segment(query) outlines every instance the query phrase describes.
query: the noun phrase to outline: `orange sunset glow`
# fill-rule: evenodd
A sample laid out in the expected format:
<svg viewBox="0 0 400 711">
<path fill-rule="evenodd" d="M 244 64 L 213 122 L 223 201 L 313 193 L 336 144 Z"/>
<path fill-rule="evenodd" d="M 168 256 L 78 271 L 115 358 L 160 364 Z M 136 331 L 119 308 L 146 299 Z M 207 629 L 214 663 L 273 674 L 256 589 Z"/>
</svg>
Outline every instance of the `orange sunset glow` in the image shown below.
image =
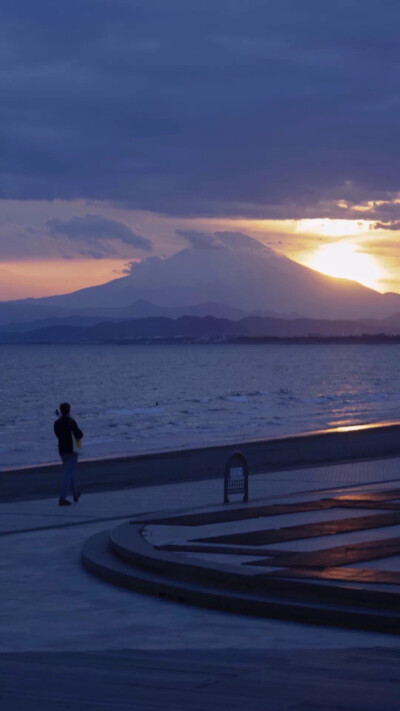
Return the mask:
<svg viewBox="0 0 400 711">
<path fill-rule="evenodd" d="M 361 284 L 378 291 L 400 291 L 399 271 L 396 256 L 396 243 L 397 233 L 391 235 L 390 244 L 383 230 L 372 231 L 374 223 L 370 220 L 355 220 L 322 218 L 317 219 L 283 220 L 239 220 L 235 221 L 223 220 L 218 222 L 218 229 L 240 229 L 256 238 L 274 250 L 305 266 L 329 276 L 357 281 Z M 379 251 L 371 249 L 371 238 L 373 234 L 379 235 L 378 239 L 384 240 L 390 251 L 386 258 Z M 212 224 L 215 228 L 216 222 L 203 220 L 202 225 Z"/>
<path fill-rule="evenodd" d="M 42 297 L 57 294 L 68 293 L 83 288 L 98 285 L 123 275 L 128 260 L 114 259 L 97 260 L 93 259 L 55 260 L 39 260 L 6 262 L 0 263 L 0 299 L 7 300 L 13 300 L 32 297 Z"/>
</svg>

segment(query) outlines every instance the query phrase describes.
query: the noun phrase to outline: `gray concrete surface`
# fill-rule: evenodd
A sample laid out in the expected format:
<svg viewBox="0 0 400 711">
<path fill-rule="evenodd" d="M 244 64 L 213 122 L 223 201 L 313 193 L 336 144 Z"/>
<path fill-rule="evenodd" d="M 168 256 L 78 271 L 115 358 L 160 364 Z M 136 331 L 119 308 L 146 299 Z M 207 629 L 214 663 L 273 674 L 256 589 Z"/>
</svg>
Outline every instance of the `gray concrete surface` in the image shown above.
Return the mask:
<svg viewBox="0 0 400 711">
<path fill-rule="evenodd" d="M 0 504 L 0 699 L 2 711 L 63 709 L 218 709 L 233 708 L 342 711 L 389 711 L 400 708 L 400 641 L 398 637 L 256 619 L 190 607 L 133 593 L 103 583 L 86 572 L 80 564 L 80 546 L 90 534 L 109 528 L 123 517 L 222 503 L 222 481 L 214 480 L 84 495 L 78 505 L 58 509 L 56 498 Z M 400 459 L 387 459 L 257 476 L 250 484 L 250 500 L 287 494 L 399 479 Z"/>
</svg>

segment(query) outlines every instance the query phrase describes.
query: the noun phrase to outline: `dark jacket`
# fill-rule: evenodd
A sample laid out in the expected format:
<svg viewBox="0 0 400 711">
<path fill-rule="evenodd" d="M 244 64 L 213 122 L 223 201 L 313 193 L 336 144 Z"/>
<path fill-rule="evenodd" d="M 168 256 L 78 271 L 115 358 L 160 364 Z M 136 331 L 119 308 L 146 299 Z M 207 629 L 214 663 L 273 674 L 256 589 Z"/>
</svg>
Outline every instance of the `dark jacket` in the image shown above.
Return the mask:
<svg viewBox="0 0 400 711">
<path fill-rule="evenodd" d="M 74 448 L 73 435 L 75 439 L 82 439 L 83 435 L 76 422 L 73 418 L 63 415 L 54 423 L 54 432 L 58 439 L 58 447 L 60 456 L 73 453 Z"/>
</svg>

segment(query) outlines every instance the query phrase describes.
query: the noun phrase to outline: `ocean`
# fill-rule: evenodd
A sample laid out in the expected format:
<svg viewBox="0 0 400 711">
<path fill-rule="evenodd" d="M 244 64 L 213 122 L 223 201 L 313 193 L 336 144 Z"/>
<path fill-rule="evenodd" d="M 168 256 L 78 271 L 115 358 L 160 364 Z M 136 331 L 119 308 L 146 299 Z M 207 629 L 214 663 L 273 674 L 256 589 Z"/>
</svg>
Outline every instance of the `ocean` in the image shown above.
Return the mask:
<svg viewBox="0 0 400 711">
<path fill-rule="evenodd" d="M 74 345 L 0 346 L 1 380 L 0 411 L 0 468 L 56 461 L 58 457 L 53 429 L 54 411 L 62 400 L 71 402 L 73 415 L 84 432 L 82 456 L 89 457 L 134 453 L 274 436 L 320 429 L 398 419 L 400 412 L 400 345 L 295 344 L 285 345 Z"/>
</svg>

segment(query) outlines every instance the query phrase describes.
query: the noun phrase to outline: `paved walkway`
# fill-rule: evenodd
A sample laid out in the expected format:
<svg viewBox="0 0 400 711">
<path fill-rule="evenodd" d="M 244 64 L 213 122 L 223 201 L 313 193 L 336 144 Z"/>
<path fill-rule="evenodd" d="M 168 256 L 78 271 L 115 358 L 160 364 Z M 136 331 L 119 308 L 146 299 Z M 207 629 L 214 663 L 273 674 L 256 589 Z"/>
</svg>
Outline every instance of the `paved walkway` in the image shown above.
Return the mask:
<svg viewBox="0 0 400 711">
<path fill-rule="evenodd" d="M 398 656 L 386 649 L 284 652 L 227 650 L 218 653 L 211 651 L 154 651 L 150 652 L 126 650 L 113 653 L 45 653 L 14 655 L 0 655 L 0 700 L 2 711 L 91 711 L 97 708 L 106 711 L 214 711 L 395 711 L 399 709 Z"/>
<path fill-rule="evenodd" d="M 222 503 L 222 480 L 85 495 L 77 505 L 62 509 L 49 499 L 0 505 L 0 637 L 1 669 L 0 700 L 2 710 L 25 709 L 103 708 L 168 709 L 233 708 L 276 709 L 389 711 L 400 707 L 399 673 L 400 639 L 394 636 L 296 624 L 211 611 L 144 596 L 103 583 L 85 571 L 80 562 L 80 549 L 86 537 L 131 517 Z M 400 459 L 388 459 L 255 476 L 250 483 L 250 502 L 291 494 L 399 480 Z M 204 672 L 204 663 L 211 663 L 211 672 Z M 45 669 L 52 664 L 51 681 Z M 114 700 L 104 692 L 106 684 Z"/>
<path fill-rule="evenodd" d="M 52 499 L 22 501 L 0 504 L 0 535 L 67 526 L 80 525 L 92 522 L 123 519 L 138 515 L 207 506 L 219 505 L 223 500 L 223 480 L 214 479 L 202 481 L 97 493 L 84 496 L 76 507 L 59 508 L 56 501 Z M 258 500 L 326 489 L 362 485 L 375 482 L 395 481 L 400 478 L 400 459 L 391 458 L 382 460 L 367 461 L 277 472 L 252 476 L 250 483 L 250 503 Z M 81 487 L 84 492 L 84 480 Z"/>
</svg>

